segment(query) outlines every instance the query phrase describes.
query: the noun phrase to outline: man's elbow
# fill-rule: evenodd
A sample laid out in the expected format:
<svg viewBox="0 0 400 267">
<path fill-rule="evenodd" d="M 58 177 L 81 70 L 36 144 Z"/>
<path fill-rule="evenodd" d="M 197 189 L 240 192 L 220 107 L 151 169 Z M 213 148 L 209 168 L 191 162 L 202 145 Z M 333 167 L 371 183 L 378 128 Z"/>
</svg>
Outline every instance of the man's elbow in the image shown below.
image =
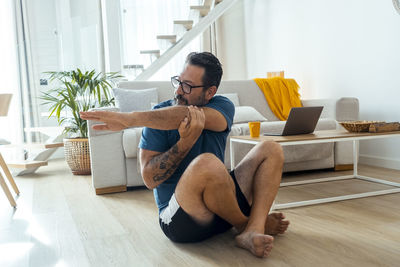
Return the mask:
<svg viewBox="0 0 400 267">
<path fill-rule="evenodd" d="M 210 130 L 216 132 L 222 132 L 226 130 L 228 125 L 227 124 L 225 120 L 225 123 L 219 123 L 215 121 L 206 122 L 204 129 Z"/>
<path fill-rule="evenodd" d="M 151 190 L 155 188 L 157 186 L 153 181 L 153 176 L 149 173 L 144 170 L 141 171 L 143 181 L 146 187 Z"/>
</svg>

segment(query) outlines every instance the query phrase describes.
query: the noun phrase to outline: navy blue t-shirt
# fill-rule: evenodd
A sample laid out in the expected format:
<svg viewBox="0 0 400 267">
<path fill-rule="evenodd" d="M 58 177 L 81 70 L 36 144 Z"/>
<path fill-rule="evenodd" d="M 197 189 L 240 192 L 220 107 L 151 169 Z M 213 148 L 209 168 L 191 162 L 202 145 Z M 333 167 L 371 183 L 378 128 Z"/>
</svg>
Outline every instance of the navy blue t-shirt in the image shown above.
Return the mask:
<svg viewBox="0 0 400 267">
<path fill-rule="evenodd" d="M 171 176 L 161 184 L 156 187 L 153 191 L 156 202 L 160 212 L 164 208 L 167 206 L 169 201 L 175 190 L 177 184 L 181 176 L 192 160 L 202 153 L 212 153 L 223 162 L 227 137 L 231 129 L 235 110 L 233 103 L 227 98 L 223 96 L 214 96 L 205 107 L 212 108 L 220 112 L 225 118 L 227 122 L 227 129 L 221 132 L 217 132 L 208 130 L 204 130 L 192 148 Z M 180 137 L 178 130 L 158 130 L 145 127 L 142 132 L 142 136 L 139 145 L 140 149 L 143 149 L 160 152 L 166 152 L 179 141 Z M 157 109 L 174 105 L 174 100 L 168 100 L 157 105 L 152 109 Z"/>
</svg>

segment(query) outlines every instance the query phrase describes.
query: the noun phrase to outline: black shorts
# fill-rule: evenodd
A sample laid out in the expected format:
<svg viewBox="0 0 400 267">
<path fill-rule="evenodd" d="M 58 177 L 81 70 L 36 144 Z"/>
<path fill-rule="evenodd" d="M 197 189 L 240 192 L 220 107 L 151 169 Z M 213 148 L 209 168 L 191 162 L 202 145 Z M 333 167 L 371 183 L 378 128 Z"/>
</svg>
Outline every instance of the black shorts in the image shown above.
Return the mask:
<svg viewBox="0 0 400 267">
<path fill-rule="evenodd" d="M 232 225 L 220 217 L 216 215 L 210 224 L 202 225 L 198 223 L 180 207 L 175 198 L 175 193 L 171 198 L 168 207 L 163 210 L 160 214 L 159 222 L 162 230 L 169 239 L 175 242 L 185 243 L 190 242 L 199 242 L 217 234 L 225 232 L 230 229 Z M 236 190 L 236 198 L 239 206 L 242 212 L 245 216 L 249 216 L 251 209 L 237 182 L 233 170 L 230 174 L 234 182 Z"/>
</svg>

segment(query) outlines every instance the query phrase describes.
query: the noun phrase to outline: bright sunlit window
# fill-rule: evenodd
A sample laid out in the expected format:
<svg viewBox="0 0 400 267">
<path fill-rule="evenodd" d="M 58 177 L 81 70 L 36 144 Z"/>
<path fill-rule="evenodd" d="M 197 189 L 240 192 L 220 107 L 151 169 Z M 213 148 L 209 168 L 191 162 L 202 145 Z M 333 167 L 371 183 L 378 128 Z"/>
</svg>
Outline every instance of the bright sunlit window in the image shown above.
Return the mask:
<svg viewBox="0 0 400 267">
<path fill-rule="evenodd" d="M 0 56 L 1 60 L 0 67 L 0 93 L 9 93 L 13 94 L 13 97 L 7 117 L 0 117 L 0 139 L 6 140 L 12 143 L 18 143 L 22 142 L 22 131 L 20 113 L 21 111 L 19 106 L 20 104 L 19 98 L 20 98 L 19 88 L 18 71 L 17 47 L 16 34 L 16 29 L 15 25 L 13 0 L 2 0 L 0 3 L 0 36 L 2 36 L 0 44 Z"/>
</svg>

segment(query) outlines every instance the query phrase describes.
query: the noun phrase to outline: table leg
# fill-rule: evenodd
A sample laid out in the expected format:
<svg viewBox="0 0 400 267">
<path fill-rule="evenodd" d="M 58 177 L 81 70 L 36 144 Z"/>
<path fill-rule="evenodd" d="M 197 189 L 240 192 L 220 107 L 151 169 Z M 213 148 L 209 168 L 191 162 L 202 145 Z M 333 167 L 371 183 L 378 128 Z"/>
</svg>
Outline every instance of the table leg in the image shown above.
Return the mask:
<svg viewBox="0 0 400 267">
<path fill-rule="evenodd" d="M 358 152 L 359 146 L 359 141 L 357 140 L 353 140 L 353 174 L 355 178 L 358 176 L 358 158 L 359 150 Z"/>
<path fill-rule="evenodd" d="M 230 142 L 230 156 L 231 170 L 234 170 L 235 161 L 233 141 L 231 139 Z"/>
<path fill-rule="evenodd" d="M 0 165 L 2 168 L 9 182 L 13 188 L 14 191 L 18 196 L 20 192 L 11 174 L 7 165 L 4 160 L 0 152 Z"/>
<path fill-rule="evenodd" d="M 11 206 L 15 208 L 16 207 L 16 203 L 6 183 L 0 171 L 0 184 L 9 201 L 11 205 Z"/>
<path fill-rule="evenodd" d="M 319 143 L 337 142 L 350 140 L 353 141 L 353 162 L 354 166 L 352 175 L 329 177 L 299 181 L 281 183 L 280 187 L 307 184 L 309 184 L 341 180 L 352 179 L 357 179 L 391 186 L 396 188 L 372 191 L 370 192 L 345 195 L 309 200 L 286 203 L 276 203 L 274 202 L 272 210 L 288 209 L 289 208 L 306 206 L 318 204 L 327 203 L 345 200 L 363 198 L 367 197 L 384 195 L 396 193 L 400 193 L 400 183 L 393 182 L 385 180 L 358 174 L 359 152 L 359 141 L 363 140 L 380 138 L 396 136 L 400 136 L 400 134 L 394 135 L 378 135 L 366 136 L 369 138 L 356 137 L 338 139 L 334 138 L 329 138 L 322 140 L 316 139 L 316 143 L 313 139 L 282 143 L 286 145 L 291 145 Z M 235 142 L 257 145 L 257 141 L 246 140 L 246 139 L 233 138 Z M 231 159 L 231 167 L 234 168 L 234 151 L 232 138 L 230 139 Z"/>
</svg>

